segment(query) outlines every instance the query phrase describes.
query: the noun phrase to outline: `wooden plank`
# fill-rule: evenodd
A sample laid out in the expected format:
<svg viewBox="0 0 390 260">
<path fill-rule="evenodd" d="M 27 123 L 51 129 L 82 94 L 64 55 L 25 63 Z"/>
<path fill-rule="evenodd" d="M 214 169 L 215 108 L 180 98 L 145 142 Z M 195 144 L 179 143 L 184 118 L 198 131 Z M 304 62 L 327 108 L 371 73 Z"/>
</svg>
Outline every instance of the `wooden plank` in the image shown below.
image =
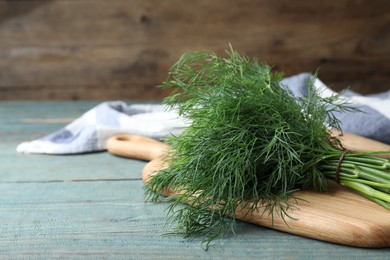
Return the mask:
<svg viewBox="0 0 390 260">
<path fill-rule="evenodd" d="M 328 259 L 336 256 L 373 257 L 381 258 L 390 253 L 388 249 L 369 250 L 345 247 L 293 236 L 241 222 L 237 226 L 236 235 L 231 235 L 214 243 L 207 252 L 202 249 L 199 239 L 188 241 L 179 236 L 162 236 L 170 229 L 165 229 L 165 204 L 144 203 L 142 181 L 115 181 L 113 182 L 54 183 L 34 183 L 0 184 L 0 191 L 2 195 L 0 207 L 1 256 L 6 258 L 33 257 L 49 258 L 56 257 L 82 257 L 152 259 L 211 259 L 220 258 L 235 259 L 239 258 L 258 259 L 258 257 L 283 259 L 292 258 L 306 259 L 314 257 L 318 259 Z"/>
<path fill-rule="evenodd" d="M 97 181 L 103 181 L 121 180 L 125 181 L 134 180 L 141 180 L 141 172 L 145 162 L 137 160 L 129 160 L 122 158 L 113 156 L 103 152 L 101 153 L 77 155 L 61 156 L 18 154 L 15 150 L 16 146 L 15 142 L 7 145 L 0 144 L 2 158 L 2 162 L 0 174 L 0 178 L 3 183 L 9 183 L 50 182 L 74 182 Z"/>
<path fill-rule="evenodd" d="M 214 243 L 207 252 L 202 249 L 199 239 L 188 241 L 179 236 L 162 236 L 170 229 L 164 228 L 166 204 L 145 203 L 143 182 L 139 179 L 138 167 L 143 166 L 143 162 L 124 159 L 101 153 L 73 156 L 20 155 L 15 152 L 16 145 L 27 138 L 45 133 L 63 124 L 43 122 L 28 123 L 20 119 L 42 117 L 45 113 L 50 118 L 62 118 L 73 117 L 90 107 L 95 102 L 0 102 L 0 258 L 9 259 L 50 259 L 54 258 L 129 259 L 257 259 L 260 257 L 266 259 L 332 259 L 341 257 L 359 259 L 385 259 L 390 252 L 390 248 L 371 250 L 346 247 L 299 237 L 241 222 L 237 224 L 236 235 L 232 234 Z"/>
<path fill-rule="evenodd" d="M 38 122 L 25 123 L 26 117 L 31 119 L 36 118 L 48 118 L 52 119 L 61 118 L 76 118 L 95 106 L 100 103 L 100 101 L 78 102 L 36 102 L 3 102 L 0 103 L 0 136 L 2 139 L 2 144 L 7 144 L 7 142 L 13 142 L 13 144 L 20 142 L 27 141 L 42 137 L 59 129 L 66 125 L 66 123 L 61 123 L 43 124 Z"/>
<path fill-rule="evenodd" d="M 203 0 L 195 2 L 175 0 L 162 1 L 91 0 L 73 1 L 51 0 L 24 1 L 2 1 L 0 18 L 0 99 L 140 99 L 160 98 L 168 94 L 154 87 L 165 79 L 169 68 L 184 52 L 203 49 L 214 50 L 222 54 L 230 42 L 239 51 L 264 60 L 290 75 L 305 71 L 315 72 L 320 67 L 320 78 L 337 90 L 347 86 L 363 93 L 369 93 L 387 90 L 388 75 L 390 71 L 389 58 L 389 15 L 390 1 L 376 0 L 369 2 L 350 0 L 333 1 L 309 4 L 305 1 L 252 1 L 248 0 L 237 2 L 225 0 L 216 2 Z"/>
</svg>

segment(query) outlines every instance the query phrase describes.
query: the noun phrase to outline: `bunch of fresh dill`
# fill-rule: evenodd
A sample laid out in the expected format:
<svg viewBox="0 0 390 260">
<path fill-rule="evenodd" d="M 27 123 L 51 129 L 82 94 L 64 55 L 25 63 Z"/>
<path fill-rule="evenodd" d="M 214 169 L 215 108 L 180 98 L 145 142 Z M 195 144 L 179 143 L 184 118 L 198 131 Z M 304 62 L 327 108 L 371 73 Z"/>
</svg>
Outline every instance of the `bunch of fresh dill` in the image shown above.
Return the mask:
<svg viewBox="0 0 390 260">
<path fill-rule="evenodd" d="M 171 197 L 171 205 L 169 209 L 169 219 L 176 224 L 176 233 L 181 233 L 187 236 L 203 236 L 206 243 L 222 236 L 233 229 L 235 224 L 235 212 L 238 206 L 249 201 L 250 212 L 262 207 L 264 211 L 284 215 L 288 214 L 289 204 L 288 200 L 297 189 L 310 188 L 320 191 L 327 190 L 327 178 L 338 179 L 340 183 L 356 189 L 371 199 L 390 209 L 390 163 L 386 160 L 361 154 L 345 153 L 337 140 L 330 138 L 330 128 L 339 128 L 339 122 L 332 113 L 336 111 L 355 110 L 337 96 L 323 98 L 313 84 L 315 80 L 307 82 L 308 95 L 302 98 L 296 98 L 287 87 L 280 84 L 282 73 L 272 73 L 270 66 L 241 55 L 232 49 L 228 52 L 228 58 L 222 58 L 212 52 L 195 52 L 183 55 L 177 63 L 171 68 L 168 81 L 164 82 L 164 87 L 173 89 L 173 93 L 163 102 L 179 111 L 180 115 L 192 122 L 182 135 L 173 137 L 168 140 L 171 150 L 164 159 L 170 167 L 161 170 L 152 177 L 147 187 L 147 194 L 151 200 L 156 201 L 163 190 L 167 187 L 176 191 L 176 195 Z M 344 158 L 341 164 L 337 162 L 342 155 Z M 186 207 L 177 206 L 182 203 L 187 203 Z"/>
</svg>

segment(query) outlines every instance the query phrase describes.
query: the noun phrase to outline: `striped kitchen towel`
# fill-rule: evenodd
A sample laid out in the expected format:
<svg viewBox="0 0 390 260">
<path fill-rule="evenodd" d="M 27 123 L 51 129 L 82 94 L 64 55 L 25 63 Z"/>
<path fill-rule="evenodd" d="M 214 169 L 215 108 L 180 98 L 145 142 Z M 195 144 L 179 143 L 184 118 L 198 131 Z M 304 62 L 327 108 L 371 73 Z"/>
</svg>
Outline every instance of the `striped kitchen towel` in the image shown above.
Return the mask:
<svg viewBox="0 0 390 260">
<path fill-rule="evenodd" d="M 163 105 L 157 104 L 136 104 L 128 105 L 122 101 L 112 101 L 108 102 L 104 102 L 91 109 L 70 124 L 55 132 L 36 140 L 21 143 L 17 147 L 17 151 L 21 153 L 63 154 L 73 154 L 106 150 L 106 143 L 107 139 L 114 135 L 120 134 L 131 133 L 145 136 L 157 139 L 161 139 L 172 134 L 180 134 L 188 124 L 183 120 L 179 118 L 177 113 L 173 111 L 167 111 Z"/>
</svg>

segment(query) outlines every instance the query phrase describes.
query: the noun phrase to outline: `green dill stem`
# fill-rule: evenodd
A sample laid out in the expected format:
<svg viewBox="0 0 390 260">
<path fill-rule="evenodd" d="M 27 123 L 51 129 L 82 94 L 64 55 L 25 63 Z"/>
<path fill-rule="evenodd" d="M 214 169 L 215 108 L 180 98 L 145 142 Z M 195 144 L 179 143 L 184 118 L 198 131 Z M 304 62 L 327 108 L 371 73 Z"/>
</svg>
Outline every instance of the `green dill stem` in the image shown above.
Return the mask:
<svg viewBox="0 0 390 260">
<path fill-rule="evenodd" d="M 336 169 L 339 168 L 339 179 L 340 183 L 357 191 L 366 197 L 388 209 L 390 209 L 390 173 L 388 169 L 389 160 L 382 158 L 367 156 L 367 153 L 357 155 L 352 153 L 347 155 L 339 165 L 339 161 L 329 158 L 320 163 L 320 167 L 326 177 L 335 180 L 336 178 Z"/>
<path fill-rule="evenodd" d="M 390 183 L 390 178 L 386 177 L 386 172 L 375 169 L 367 168 L 369 167 L 356 166 L 353 168 L 348 168 L 346 167 L 342 164 L 339 168 L 339 174 L 340 176 L 344 176 L 352 178 L 360 178 L 380 183 Z M 322 169 L 329 170 L 334 170 L 333 175 L 337 174 L 336 173 L 337 164 L 332 165 L 328 164 L 321 167 Z"/>
<path fill-rule="evenodd" d="M 390 195 L 372 188 L 371 187 L 367 185 L 362 183 L 358 183 L 353 181 L 348 180 L 340 179 L 340 182 L 341 184 L 351 188 L 358 191 L 363 194 L 371 198 L 374 198 L 379 199 L 386 202 L 390 202 Z"/>
<path fill-rule="evenodd" d="M 359 179 L 346 177 L 342 177 L 343 180 L 345 180 L 360 183 L 365 184 L 371 187 L 374 187 L 381 188 L 377 190 L 381 190 L 387 193 L 389 193 L 390 187 L 390 183 L 384 183 L 369 181 L 370 180 Z"/>
<path fill-rule="evenodd" d="M 343 160 L 342 164 L 347 167 L 361 166 L 365 166 L 381 170 L 385 170 L 390 169 L 389 166 L 389 161 L 385 159 L 378 161 L 379 160 L 373 161 L 368 160 L 371 158 L 357 157 L 348 157 L 344 160 Z M 327 163 L 336 164 L 338 164 L 338 160 L 327 160 Z M 389 177 L 390 179 L 390 174 Z"/>
</svg>

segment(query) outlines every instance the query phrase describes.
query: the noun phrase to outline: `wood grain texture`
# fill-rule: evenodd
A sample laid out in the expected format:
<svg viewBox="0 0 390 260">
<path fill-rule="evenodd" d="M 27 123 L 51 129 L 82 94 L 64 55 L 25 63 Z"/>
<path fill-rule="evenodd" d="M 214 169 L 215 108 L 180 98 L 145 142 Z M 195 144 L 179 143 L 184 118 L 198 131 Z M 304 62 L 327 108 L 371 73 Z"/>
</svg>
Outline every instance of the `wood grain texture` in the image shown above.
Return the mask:
<svg viewBox="0 0 390 260">
<path fill-rule="evenodd" d="M 26 122 L 23 118 L 72 118 L 92 107 L 96 102 L 0 102 L 0 255 L 0 259 L 185 259 L 376 259 L 386 259 L 390 253 L 390 248 L 372 250 L 348 247 L 312 240 L 241 222 L 237 224 L 236 235 L 230 235 L 214 243 L 207 252 L 202 249 L 198 239 L 188 241 L 179 236 L 162 236 L 170 229 L 165 226 L 166 204 L 144 203 L 144 187 L 140 174 L 145 162 L 116 157 L 107 153 L 67 156 L 25 155 L 17 154 L 15 150 L 18 143 L 48 134 L 62 127 L 66 123 Z"/>
<path fill-rule="evenodd" d="M 279 216 L 272 216 L 265 214 L 261 211 L 246 215 L 245 210 L 237 211 L 237 218 L 266 227 L 272 228 L 286 232 L 316 239 L 345 245 L 371 248 L 390 247 L 390 212 L 382 207 L 367 199 L 361 196 L 355 192 L 336 183 L 331 182 L 327 193 L 320 193 L 307 190 L 297 192 L 293 195 L 300 199 L 291 201 L 292 209 L 288 213 L 291 218 L 285 218 L 284 220 Z"/>
<path fill-rule="evenodd" d="M 155 87 L 165 79 L 170 66 L 185 52 L 205 49 L 223 53 L 229 42 L 239 51 L 266 61 L 277 69 L 285 71 L 287 75 L 308 71 L 315 72 L 319 67 L 321 79 L 336 90 L 349 86 L 354 90 L 364 93 L 370 93 L 388 90 L 390 46 L 390 2 L 386 0 L 363 1 L 351 0 L 307 2 L 303 0 L 293 1 L 250 0 L 238 1 L 223 0 L 219 1 L 141 0 L 118 0 L 112 1 L 94 0 L 67 1 L 63 0 L 37 1 L 0 1 L 0 99 L 149 99 L 163 98 L 167 93 Z"/>
</svg>

